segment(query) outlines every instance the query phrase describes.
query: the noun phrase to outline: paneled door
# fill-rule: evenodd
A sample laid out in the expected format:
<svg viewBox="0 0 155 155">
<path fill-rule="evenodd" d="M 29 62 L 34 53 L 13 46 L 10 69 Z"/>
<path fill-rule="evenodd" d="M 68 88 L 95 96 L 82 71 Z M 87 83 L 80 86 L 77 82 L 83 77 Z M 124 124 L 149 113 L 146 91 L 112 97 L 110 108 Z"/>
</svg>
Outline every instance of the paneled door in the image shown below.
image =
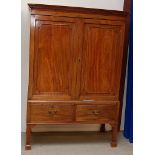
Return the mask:
<svg viewBox="0 0 155 155">
<path fill-rule="evenodd" d="M 124 24 L 120 22 L 116 21 L 112 21 L 100 20 L 101 21 L 90 19 L 85 19 L 84 24 L 84 41 L 82 54 L 82 63 L 81 86 L 81 91 L 80 98 L 84 100 L 88 100 L 88 101 L 100 99 L 118 99 L 120 81 L 121 73 L 121 65 L 123 52 Z"/>
<path fill-rule="evenodd" d="M 34 55 L 34 62 L 31 67 L 33 66 L 33 70 L 34 71 L 30 72 L 32 79 L 30 85 L 31 85 L 29 89 L 31 89 L 29 96 L 30 99 L 37 99 L 62 100 L 60 99 L 67 100 L 72 98 L 75 96 L 76 90 L 73 88 L 76 82 L 77 70 L 76 63 L 76 59 L 78 56 L 78 52 L 80 47 L 80 35 L 78 31 L 78 27 L 79 21 L 75 18 L 60 17 L 46 16 L 34 16 L 32 20 L 34 23 L 35 28 L 34 35 L 34 42 L 34 52 L 31 51 L 31 54 Z"/>
</svg>

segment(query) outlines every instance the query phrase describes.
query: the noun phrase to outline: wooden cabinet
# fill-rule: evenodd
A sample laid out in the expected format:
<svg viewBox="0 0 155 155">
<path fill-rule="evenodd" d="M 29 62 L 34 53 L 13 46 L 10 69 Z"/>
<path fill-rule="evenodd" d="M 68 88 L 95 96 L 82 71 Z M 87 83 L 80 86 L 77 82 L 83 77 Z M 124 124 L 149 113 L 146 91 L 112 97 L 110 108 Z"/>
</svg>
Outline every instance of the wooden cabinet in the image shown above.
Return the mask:
<svg viewBox="0 0 155 155">
<path fill-rule="evenodd" d="M 102 124 L 109 123 L 112 127 L 112 146 L 116 146 L 119 110 L 120 108 L 120 83 L 122 67 L 125 27 L 125 13 L 118 11 L 110 11 L 95 9 L 90 9 L 56 6 L 38 5 L 30 4 L 31 20 L 30 48 L 29 83 L 27 111 L 27 124 L 26 149 L 30 149 L 31 147 L 30 143 L 31 129 L 34 125 L 40 124 L 44 125 L 49 124 L 66 124 L 70 123 L 74 124 L 79 123 L 97 123 Z"/>
</svg>

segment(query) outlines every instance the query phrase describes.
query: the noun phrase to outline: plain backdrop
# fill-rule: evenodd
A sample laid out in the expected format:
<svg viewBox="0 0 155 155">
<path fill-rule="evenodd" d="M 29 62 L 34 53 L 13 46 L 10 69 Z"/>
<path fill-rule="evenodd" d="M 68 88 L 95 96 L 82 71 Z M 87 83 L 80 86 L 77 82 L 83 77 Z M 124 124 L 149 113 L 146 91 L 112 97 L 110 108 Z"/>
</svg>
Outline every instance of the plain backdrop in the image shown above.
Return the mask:
<svg viewBox="0 0 155 155">
<path fill-rule="evenodd" d="M 21 0 L 21 60 L 22 65 L 21 72 L 21 80 L 22 84 L 21 91 L 21 128 L 22 132 L 25 132 L 26 122 L 26 117 L 27 99 L 28 79 L 28 75 L 29 55 L 29 44 L 30 24 L 30 18 L 29 9 L 27 3 L 36 3 L 52 5 L 74 6 L 80 7 L 95 8 L 114 10 L 123 10 L 123 8 L 124 0 L 26 0 Z M 59 126 L 52 125 L 48 126 L 39 126 L 33 129 L 35 131 L 95 131 L 99 130 L 100 126 L 101 125 L 67 125 Z M 121 128 L 123 131 L 124 123 L 124 115 L 126 99 L 126 86 L 125 88 L 124 103 L 123 107 L 122 118 Z M 106 126 L 106 127 L 109 131 L 110 127 L 111 126 L 107 125 Z"/>
</svg>

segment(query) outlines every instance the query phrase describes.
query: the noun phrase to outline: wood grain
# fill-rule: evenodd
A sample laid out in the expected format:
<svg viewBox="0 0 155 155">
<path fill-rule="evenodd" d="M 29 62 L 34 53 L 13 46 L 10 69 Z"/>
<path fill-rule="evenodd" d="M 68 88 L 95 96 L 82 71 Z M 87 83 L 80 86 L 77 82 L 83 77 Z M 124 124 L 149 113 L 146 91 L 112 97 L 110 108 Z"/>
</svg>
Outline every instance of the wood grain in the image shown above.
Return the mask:
<svg viewBox="0 0 155 155">
<path fill-rule="evenodd" d="M 81 95 L 86 95 L 90 96 L 95 99 L 99 96 L 118 96 L 119 90 L 120 76 L 121 62 L 123 50 L 123 49 L 119 48 L 122 47 L 123 43 L 122 33 L 124 28 L 122 22 L 121 24 L 116 26 L 115 22 L 107 23 L 107 21 L 102 21 L 98 24 L 94 24 L 94 20 L 89 20 L 85 25 L 85 34 L 83 51 L 82 68 L 82 80 L 81 82 L 82 86 L 81 91 Z"/>
<path fill-rule="evenodd" d="M 74 21 L 68 20 L 68 18 L 53 18 L 52 20 L 48 21 L 46 21 L 36 20 L 36 26 L 35 37 L 36 35 L 35 44 L 35 49 L 34 72 L 34 76 L 32 84 L 33 86 L 33 91 L 32 98 L 35 98 L 35 95 L 40 97 L 42 96 L 46 97 L 50 95 L 53 99 L 58 98 L 66 98 L 70 99 L 73 90 L 72 89 L 72 84 L 74 83 L 70 82 L 75 80 L 71 77 L 74 77 L 74 70 L 75 66 L 74 59 L 75 52 L 79 49 L 75 43 L 78 34 L 76 32 L 75 34 L 77 25 Z"/>
</svg>

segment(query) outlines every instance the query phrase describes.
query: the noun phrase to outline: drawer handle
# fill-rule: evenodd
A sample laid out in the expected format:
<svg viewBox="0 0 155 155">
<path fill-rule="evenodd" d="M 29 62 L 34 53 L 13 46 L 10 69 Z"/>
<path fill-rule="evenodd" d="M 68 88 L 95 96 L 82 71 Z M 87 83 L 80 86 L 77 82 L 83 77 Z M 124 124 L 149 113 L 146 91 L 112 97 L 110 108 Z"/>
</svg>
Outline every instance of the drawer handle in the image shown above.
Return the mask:
<svg viewBox="0 0 155 155">
<path fill-rule="evenodd" d="M 100 113 L 100 111 L 95 110 L 91 112 L 95 115 L 99 115 Z"/>
<path fill-rule="evenodd" d="M 49 115 L 54 115 L 58 112 L 55 110 L 51 111 L 50 109 L 48 112 Z"/>
</svg>

